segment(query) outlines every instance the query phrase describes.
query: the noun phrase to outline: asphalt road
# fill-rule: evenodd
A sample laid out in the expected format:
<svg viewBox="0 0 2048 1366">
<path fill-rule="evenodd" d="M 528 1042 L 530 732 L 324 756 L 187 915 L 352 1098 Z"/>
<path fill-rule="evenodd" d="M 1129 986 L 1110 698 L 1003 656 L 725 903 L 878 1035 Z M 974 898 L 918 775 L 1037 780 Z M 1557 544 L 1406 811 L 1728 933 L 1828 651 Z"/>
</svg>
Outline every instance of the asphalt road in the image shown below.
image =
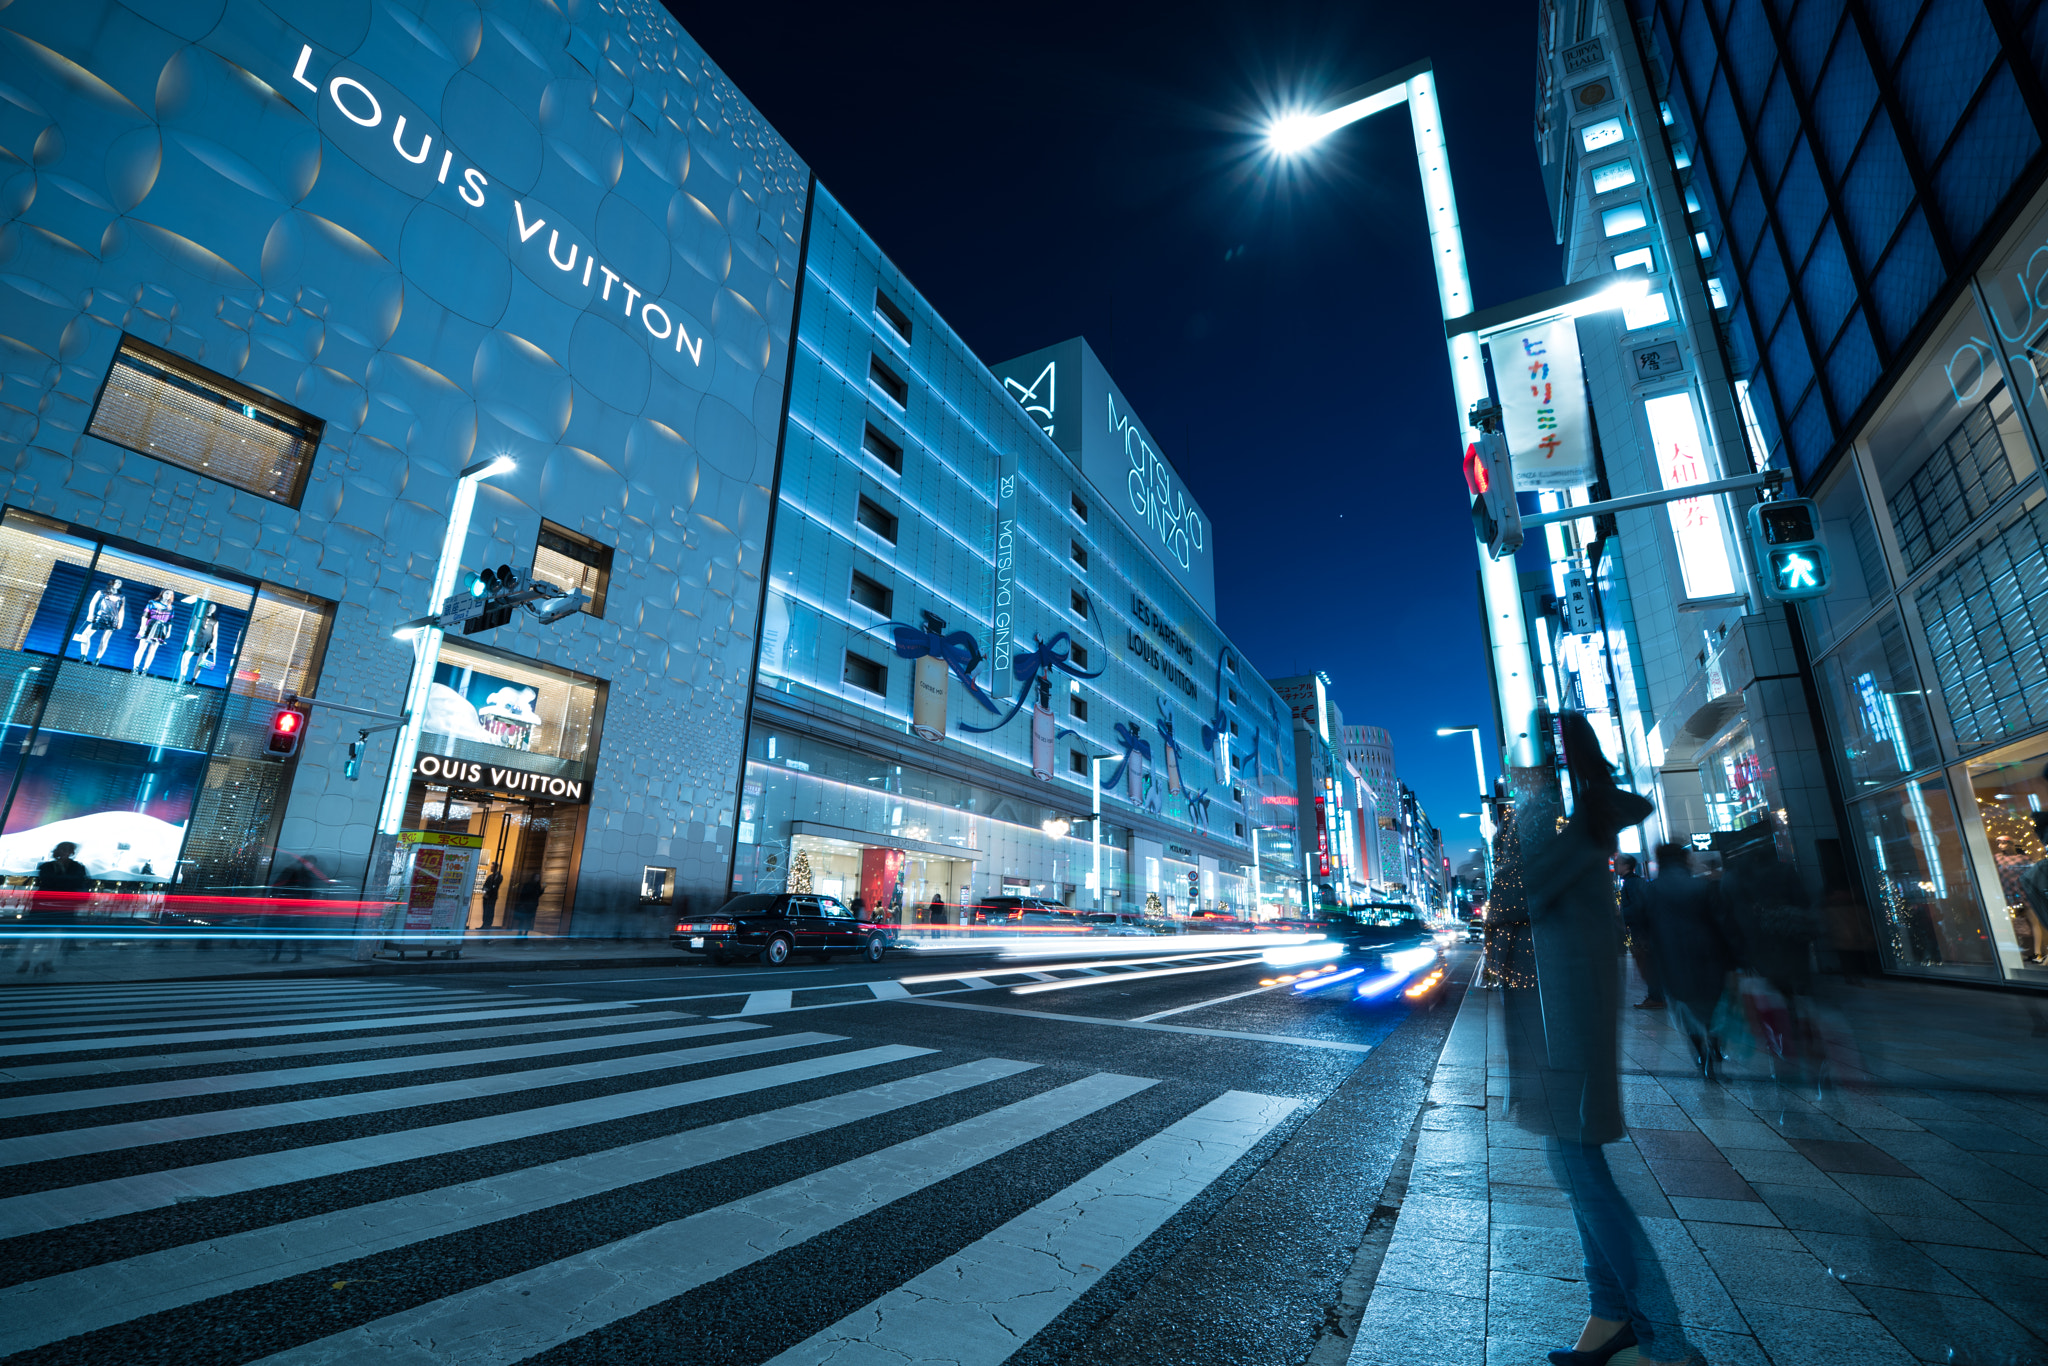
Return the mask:
<svg viewBox="0 0 2048 1366">
<path fill-rule="evenodd" d="M 1087 950 L 1027 966 L 991 958 L 891 959 L 880 965 L 690 966 L 406 979 L 278 980 L 23 988 L 0 995 L 0 1359 L 44 1362 L 833 1363 L 1283 1363 L 1344 1358 L 1349 1342 L 1327 1338 L 1370 1269 L 1376 1206 L 1414 1125 L 1469 962 L 1434 1007 L 1356 1001 L 1347 982 L 1315 995 L 1261 982 L 1289 970 L 1172 950 L 1170 962 L 1108 965 Z"/>
</svg>

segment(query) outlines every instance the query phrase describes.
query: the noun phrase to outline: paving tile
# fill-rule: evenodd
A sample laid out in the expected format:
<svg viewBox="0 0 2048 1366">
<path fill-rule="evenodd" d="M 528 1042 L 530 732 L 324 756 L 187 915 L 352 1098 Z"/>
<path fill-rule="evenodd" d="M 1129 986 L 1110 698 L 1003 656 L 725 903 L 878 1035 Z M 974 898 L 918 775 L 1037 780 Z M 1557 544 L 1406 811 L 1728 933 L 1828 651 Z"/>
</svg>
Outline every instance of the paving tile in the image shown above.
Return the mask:
<svg viewBox="0 0 2048 1366">
<path fill-rule="evenodd" d="M 1770 1361 L 1757 1339 L 1747 1333 L 1720 1332 L 1696 1327 L 1685 1330 L 1692 1346 L 1699 1355 L 1714 1366 L 1770 1366 Z"/>
<path fill-rule="evenodd" d="M 1630 1134 L 1634 1146 L 1648 1162 L 1660 1159 L 1691 1161 L 1710 1161 L 1719 1159 L 1720 1155 L 1710 1138 L 1694 1129 L 1687 1128 L 1674 1130 L 1634 1129 Z"/>
<path fill-rule="evenodd" d="M 1712 1118 L 1695 1115 L 1694 1120 L 1698 1128 L 1720 1148 L 1743 1148 L 1790 1151 L 1790 1144 L 1767 1125 L 1754 1119 Z"/>
<path fill-rule="evenodd" d="M 1487 1239 L 1488 1207 L 1485 1201 L 1412 1194 L 1404 1200 L 1396 1227 L 1406 1229 L 1414 1236 L 1466 1242 L 1484 1243 Z"/>
<path fill-rule="evenodd" d="M 2048 1253 L 2048 1228 L 2041 1205 L 2037 1203 L 2016 1205 L 1994 1202 L 1967 1201 L 1968 1207 L 1978 1215 L 2036 1252 Z"/>
<path fill-rule="evenodd" d="M 1906 1117 L 1921 1120 L 1954 1120 L 1962 1117 L 1966 1112 L 1960 1110 L 1947 1098 L 1937 1095 L 1897 1092 L 1884 1095 L 1883 1103 L 1886 1108 Z"/>
<path fill-rule="evenodd" d="M 1583 1278 L 1585 1257 L 1576 1229 L 1525 1225 L 1497 1225 L 1491 1231 L 1489 1270 L 1577 1280 Z"/>
<path fill-rule="evenodd" d="M 1488 1174 L 1490 1182 L 1520 1185 L 1538 1185 L 1555 1184 L 1550 1163 L 1542 1151 L 1514 1148 L 1493 1147 L 1488 1155 Z"/>
<path fill-rule="evenodd" d="M 2048 1279 L 2048 1259 L 2029 1251 L 2006 1251 L 1958 1245 L 1931 1245 L 1922 1249 L 1929 1258 L 1954 1271 L 1969 1282 L 1981 1273 L 1990 1273 Z"/>
<path fill-rule="evenodd" d="M 1491 1207 L 1491 1219 L 1494 1226 L 1516 1226 L 1575 1229 L 1576 1225 L 1567 1201 L 1561 1192 L 1546 1192 L 1557 1197 L 1556 1203 L 1533 1203 L 1520 1200 L 1495 1200 Z"/>
<path fill-rule="evenodd" d="M 2048 1340 L 2048 1282 L 2033 1276 L 2007 1275 L 1995 1272 L 1977 1272 L 1971 1277 L 1971 1288 L 2037 1337 Z"/>
<path fill-rule="evenodd" d="M 1911 1242 L 1957 1244 L 2011 1251 L 2024 1251 L 2028 1245 L 1980 1216 L 1967 1212 L 1961 1217 L 1932 1218 L 1887 1214 L 1879 1217 L 1895 1236 Z"/>
<path fill-rule="evenodd" d="M 1794 1232 L 1775 1225 L 1764 1226 L 1708 1221 L 1684 1223 L 1685 1232 L 1704 1253 L 1743 1248 L 1760 1248 L 1779 1251 L 1803 1251 L 1807 1247 Z"/>
<path fill-rule="evenodd" d="M 2021 1205 L 2041 1201 L 2043 1193 L 2027 1182 L 1974 1157 L 1956 1161 L 1917 1161 L 1912 1164 L 1912 1172 L 1943 1192 L 1959 1200 Z"/>
<path fill-rule="evenodd" d="M 1351 1366 L 1412 1366 L 1423 1361 L 1433 1366 L 1484 1366 L 1487 1360 L 1485 1341 L 1486 1301 L 1438 1291 L 1423 1291 L 1392 1285 L 1376 1287 L 1353 1338 L 1354 1345 L 1348 1360 Z"/>
<path fill-rule="evenodd" d="M 1747 1300 L 1739 1305 L 1758 1341 L 1774 1361 L 1782 1363 L 1824 1363 L 1828 1366 L 1912 1366 L 1916 1358 L 1871 1315 L 1843 1313 Z"/>
<path fill-rule="evenodd" d="M 1652 1166 L 1658 1185 L 1669 1198 L 1702 1198 L 1723 1201 L 1758 1201 L 1760 1197 L 1729 1163 L 1717 1154 L 1712 1162 L 1657 1159 Z"/>
<path fill-rule="evenodd" d="M 1964 1150 L 1937 1135 L 1924 1130 L 1904 1131 L 1872 1131 L 1865 1132 L 1866 1140 L 1881 1150 L 1904 1162 L 1910 1163 L 1916 1160 L 1948 1160 L 1965 1155 Z"/>
<path fill-rule="evenodd" d="M 1822 1187 L 1758 1182 L 1753 1187 L 1778 1218 L 1789 1228 L 1877 1237 L 1896 1236 L 1888 1226 L 1846 1191 L 1836 1186 Z"/>
<path fill-rule="evenodd" d="M 1541 1151 L 1545 1146 L 1547 1139 L 1506 1121 L 1499 1121 L 1488 1124 L 1488 1143 L 1490 1149 L 1498 1151 Z"/>
<path fill-rule="evenodd" d="M 1957 1122 L 1929 1120 L 1923 1123 L 1924 1128 L 1968 1151 L 1981 1152 L 2048 1154 L 2048 1149 L 2002 1126 L 1979 1122 Z"/>
<path fill-rule="evenodd" d="M 1834 1186 L 1828 1176 L 1805 1157 L 1797 1152 L 1781 1152 L 1752 1149 L 1733 1149 L 1725 1155 L 1732 1166 L 1746 1181 L 1823 1186 Z"/>
<path fill-rule="evenodd" d="M 1490 1256 L 1485 1244 L 1442 1240 L 1424 1236 L 1402 1237 L 1398 1227 L 1380 1266 L 1376 1286 L 1395 1286 L 1424 1291 L 1449 1293 L 1467 1298 L 1484 1298 Z"/>
<path fill-rule="evenodd" d="M 1951 1294 L 1968 1294 L 1969 1287 L 1945 1270 L 1925 1252 L 1904 1241 L 1812 1232 L 1798 1234 L 1801 1242 L 1826 1264 L 1832 1274 L 1846 1283 Z"/>
<path fill-rule="evenodd" d="M 1814 1111 L 1790 1111 L 1774 1112 L 1765 1108 L 1762 1112 L 1772 1128 L 1796 1147 L 1802 1142 L 1856 1142 L 1855 1130 L 1831 1117 Z"/>
<path fill-rule="evenodd" d="M 1821 1171 L 1833 1173 L 1846 1173 L 1911 1178 L 1916 1174 L 1895 1157 L 1866 1141 L 1797 1137 L 1788 1134 L 1788 1141 L 1793 1149 Z"/>
<path fill-rule="evenodd" d="M 1947 1361 L 1952 1351 L 1958 1360 L 1988 1362 L 2037 1353 L 2041 1342 L 1990 1303 L 1977 1298 L 1919 1293 L 1910 1291 L 1852 1284 L 1849 1291 L 1912 1353 L 1924 1361 Z"/>
<path fill-rule="evenodd" d="M 1677 1217 L 1688 1222 L 1707 1222 L 1775 1227 L 1780 1225 L 1780 1220 L 1760 1198 L 1744 1201 L 1672 1196 L 1669 1204 Z"/>
<path fill-rule="evenodd" d="M 2030 1155 L 1991 1153 L 1977 1154 L 1981 1161 L 2025 1182 L 2048 1195 L 2048 1163 Z"/>
<path fill-rule="evenodd" d="M 1881 1215 L 1894 1214 L 1925 1218 L 1948 1218 L 1967 1213 L 1962 1204 L 1926 1181 L 1910 1176 L 1871 1175 L 1851 1172 L 1830 1173 L 1836 1183 L 1874 1212 Z"/>
<path fill-rule="evenodd" d="M 1855 1313 L 1860 1308 L 1856 1299 L 1812 1253 L 1803 1248 L 1792 1251 L 1752 1248 L 1705 1250 L 1705 1258 L 1731 1297 L 1741 1304 L 1761 1302 Z"/>
<path fill-rule="evenodd" d="M 1584 1327 L 1590 1304 L 1586 1287 L 1581 1280 L 1498 1271 L 1490 1273 L 1487 1318 L 1491 1333 L 1559 1346 L 1570 1346 Z"/>
<path fill-rule="evenodd" d="M 1654 1128 L 1667 1131 L 1689 1128 L 1690 1122 L 1684 1111 L 1675 1106 L 1667 1104 L 1636 1104 L 1625 1100 L 1622 1107 L 1624 1122 L 1632 1133 L 1639 1128 Z"/>
</svg>

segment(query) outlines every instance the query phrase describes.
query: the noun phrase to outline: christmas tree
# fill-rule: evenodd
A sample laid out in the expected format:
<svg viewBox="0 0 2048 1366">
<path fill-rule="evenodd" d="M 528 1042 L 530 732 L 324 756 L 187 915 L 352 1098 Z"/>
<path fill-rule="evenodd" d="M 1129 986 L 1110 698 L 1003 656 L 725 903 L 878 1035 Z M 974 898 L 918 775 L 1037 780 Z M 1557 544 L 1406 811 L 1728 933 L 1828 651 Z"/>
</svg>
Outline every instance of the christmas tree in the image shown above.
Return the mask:
<svg viewBox="0 0 2048 1366">
<path fill-rule="evenodd" d="M 791 864 L 787 891 L 796 894 L 807 894 L 813 891 L 811 866 L 807 851 L 798 851 Z"/>
</svg>

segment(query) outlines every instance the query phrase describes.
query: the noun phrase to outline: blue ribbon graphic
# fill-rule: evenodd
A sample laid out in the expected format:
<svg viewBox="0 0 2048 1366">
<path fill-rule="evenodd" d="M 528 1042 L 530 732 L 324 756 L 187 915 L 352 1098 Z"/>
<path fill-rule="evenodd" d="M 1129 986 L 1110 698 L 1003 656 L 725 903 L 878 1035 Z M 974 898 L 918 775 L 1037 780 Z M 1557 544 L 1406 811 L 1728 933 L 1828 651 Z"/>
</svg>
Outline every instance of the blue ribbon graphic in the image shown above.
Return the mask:
<svg viewBox="0 0 2048 1366">
<path fill-rule="evenodd" d="M 969 632 L 958 631 L 943 635 L 904 623 L 890 622 L 874 629 L 889 629 L 893 636 L 893 653 L 910 661 L 929 656 L 941 659 L 966 688 L 970 696 L 986 710 L 994 714 L 1001 709 L 976 682 L 973 675 L 982 659 L 978 644 Z"/>
<path fill-rule="evenodd" d="M 1017 696 L 1008 713 L 989 727 L 961 725 L 962 730 L 985 734 L 1001 728 L 1016 716 L 1028 699 L 1032 686 L 1043 672 L 1049 675 L 1054 671 L 1061 671 L 1078 678 L 1093 679 L 1101 676 L 1102 670 L 1089 672 L 1072 663 L 1069 658 L 1070 636 L 1062 630 L 1049 641 L 1041 641 L 1034 635 L 1037 649 L 1013 654 L 1012 669 L 1018 680 Z M 988 705 L 990 712 L 998 711 L 998 706 Z"/>
<path fill-rule="evenodd" d="M 1141 735 L 1137 728 L 1119 720 L 1114 726 L 1114 731 L 1123 748 L 1123 754 L 1114 770 L 1102 783 L 1102 791 L 1110 792 L 1123 782 L 1129 764 L 1134 753 L 1140 755 L 1149 763 L 1152 757 L 1151 746 Z"/>
</svg>

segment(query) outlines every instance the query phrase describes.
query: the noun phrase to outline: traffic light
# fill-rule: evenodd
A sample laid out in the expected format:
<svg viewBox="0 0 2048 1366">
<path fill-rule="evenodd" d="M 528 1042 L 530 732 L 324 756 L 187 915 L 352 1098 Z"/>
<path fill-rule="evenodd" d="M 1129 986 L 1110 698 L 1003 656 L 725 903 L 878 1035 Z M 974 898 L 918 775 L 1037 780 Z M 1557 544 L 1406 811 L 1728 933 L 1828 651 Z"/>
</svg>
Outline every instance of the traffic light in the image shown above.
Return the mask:
<svg viewBox="0 0 2048 1366">
<path fill-rule="evenodd" d="M 296 709 L 286 708 L 274 713 L 267 744 L 268 753 L 282 757 L 289 757 L 297 753 L 307 721 L 306 713 Z"/>
<path fill-rule="evenodd" d="M 483 599 L 485 606 L 481 613 L 464 621 L 463 634 L 475 634 L 509 623 L 517 604 L 497 601 L 519 591 L 519 578 L 508 565 L 501 565 L 496 570 L 484 569 L 470 576 L 468 591 L 474 597 Z"/>
<path fill-rule="evenodd" d="M 1827 549 L 1820 539 L 1818 510 L 1812 499 L 1782 498 L 1752 506 L 1747 513 L 1750 533 L 1766 596 L 1782 601 L 1819 597 L 1831 588 L 1831 568 Z"/>
<path fill-rule="evenodd" d="M 1474 499 L 1471 511 L 1478 539 L 1486 546 L 1489 556 L 1496 560 L 1515 553 L 1523 544 L 1523 530 L 1513 490 L 1513 482 L 1503 434 L 1483 430 L 1479 440 L 1469 446 L 1464 459 L 1464 475 Z"/>
<path fill-rule="evenodd" d="M 349 781 L 356 781 L 359 777 L 361 762 L 367 743 L 364 739 L 349 743 L 348 757 L 344 766 L 344 778 Z"/>
</svg>

